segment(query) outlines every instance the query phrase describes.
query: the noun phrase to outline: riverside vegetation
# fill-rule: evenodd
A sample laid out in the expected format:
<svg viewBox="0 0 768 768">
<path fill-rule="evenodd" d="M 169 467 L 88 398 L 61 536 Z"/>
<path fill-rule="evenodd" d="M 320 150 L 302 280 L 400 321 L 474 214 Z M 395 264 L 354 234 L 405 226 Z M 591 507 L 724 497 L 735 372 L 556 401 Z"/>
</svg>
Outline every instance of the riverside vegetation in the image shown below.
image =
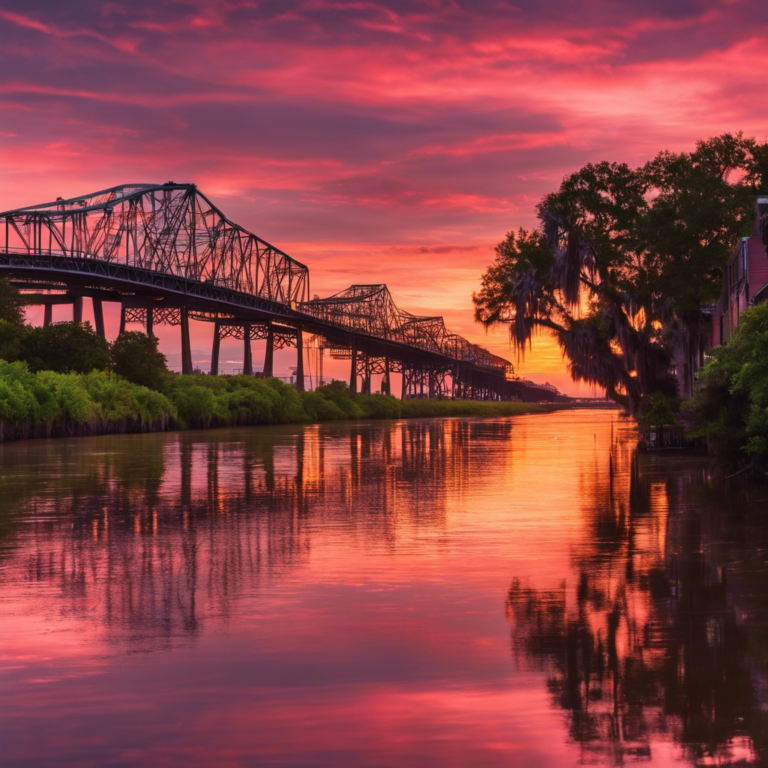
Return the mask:
<svg viewBox="0 0 768 768">
<path fill-rule="evenodd" d="M 699 373 L 701 386 L 690 400 L 683 404 L 682 415 L 688 421 L 690 435 L 706 440 L 710 452 L 726 464 L 737 466 L 746 462 L 762 472 L 768 471 L 768 305 L 764 304 L 747 309 L 741 316 L 739 326 L 731 339 L 725 344 L 708 352 L 710 360 Z"/>
<path fill-rule="evenodd" d="M 335 381 L 312 392 L 301 392 L 275 378 L 263 379 L 250 376 L 217 377 L 202 375 L 180 375 L 169 371 L 156 338 L 137 332 L 124 332 L 111 345 L 97 335 L 87 323 L 61 323 L 41 328 L 26 325 L 19 297 L 8 284 L 0 280 L 0 441 L 37 437 L 66 436 L 248 425 L 282 424 L 347 419 L 375 419 L 467 415 L 510 415 L 552 410 L 553 406 L 503 402 L 400 400 L 386 395 L 352 395 L 345 382 Z"/>
</svg>

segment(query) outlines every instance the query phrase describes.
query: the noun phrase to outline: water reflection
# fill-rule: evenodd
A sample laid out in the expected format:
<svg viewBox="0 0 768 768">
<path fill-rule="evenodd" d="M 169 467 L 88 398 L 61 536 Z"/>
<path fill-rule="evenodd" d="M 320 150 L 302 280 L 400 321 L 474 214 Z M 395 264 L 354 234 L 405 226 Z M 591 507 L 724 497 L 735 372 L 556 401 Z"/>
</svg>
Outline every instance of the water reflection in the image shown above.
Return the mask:
<svg viewBox="0 0 768 768">
<path fill-rule="evenodd" d="M 667 455 L 637 455 L 631 442 L 612 442 L 607 477 L 596 474 L 581 500 L 590 532 L 572 551 L 573 577 L 556 589 L 541 589 L 514 578 L 508 592 L 506 610 L 512 625 L 513 655 L 518 668 L 545 670 L 552 702 L 566 714 L 569 737 L 580 747 L 582 759 L 620 765 L 631 758 L 665 762 L 664 741 L 671 736 L 693 764 L 762 764 L 768 756 L 768 567 L 768 529 L 765 516 L 765 489 L 735 488 L 727 493 L 709 485 L 706 461 Z"/>
<path fill-rule="evenodd" d="M 55 587 L 57 598 L 52 604 L 50 590 L 29 590 L 25 596 L 101 629 L 108 640 L 138 650 L 152 650 L 195 637 L 206 617 L 227 617 L 237 596 L 305 561 L 311 548 L 310 524 L 354 529 L 354 536 L 396 544 L 398 530 L 408 525 L 437 528 L 444 525 L 445 499 L 473 473 L 482 473 L 491 454 L 469 452 L 481 440 L 508 441 L 512 423 L 455 420 L 447 423 L 413 421 L 387 429 L 371 426 L 262 430 L 125 437 L 116 451 L 114 437 L 88 440 L 86 446 L 74 441 L 32 442 L 6 450 L 0 482 L 0 507 L 5 510 L 0 585 L 20 582 Z"/>
<path fill-rule="evenodd" d="M 768 490 L 737 489 L 725 496 L 710 483 L 705 459 L 637 454 L 635 428 L 610 413 L 573 412 L 500 420 L 458 419 L 371 424 L 350 424 L 47 441 L 0 446 L 0 757 L 3 764 L 402 766 L 422 765 L 549 766 L 644 761 L 654 765 L 765 763 L 768 702 L 768 530 L 763 513 Z"/>
</svg>

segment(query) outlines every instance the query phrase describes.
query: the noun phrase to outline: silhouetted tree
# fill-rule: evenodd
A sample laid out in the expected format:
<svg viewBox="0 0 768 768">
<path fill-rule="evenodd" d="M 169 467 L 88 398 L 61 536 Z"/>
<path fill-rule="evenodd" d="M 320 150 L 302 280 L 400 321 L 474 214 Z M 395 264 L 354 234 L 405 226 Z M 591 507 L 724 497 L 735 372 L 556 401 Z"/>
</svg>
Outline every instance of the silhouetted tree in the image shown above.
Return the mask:
<svg viewBox="0 0 768 768">
<path fill-rule="evenodd" d="M 537 207 L 541 230 L 512 232 L 496 247 L 496 260 L 483 275 L 481 292 L 473 296 L 478 321 L 486 325 L 510 322 L 512 342 L 521 350 L 538 328 L 550 331 L 559 342 L 574 378 L 604 387 L 609 396 L 636 413 L 643 397 L 657 391 L 673 396 L 677 385 L 671 373 L 673 352 L 681 354 L 687 362 L 687 384 L 689 389 L 704 335 L 703 308 L 718 298 L 723 270 L 737 238 L 751 227 L 757 186 L 768 181 L 768 146 L 739 135 L 726 134 L 698 143 L 693 153 L 662 153 L 641 168 L 606 162 L 588 165 L 565 179 L 557 192 L 547 195 Z"/>
</svg>

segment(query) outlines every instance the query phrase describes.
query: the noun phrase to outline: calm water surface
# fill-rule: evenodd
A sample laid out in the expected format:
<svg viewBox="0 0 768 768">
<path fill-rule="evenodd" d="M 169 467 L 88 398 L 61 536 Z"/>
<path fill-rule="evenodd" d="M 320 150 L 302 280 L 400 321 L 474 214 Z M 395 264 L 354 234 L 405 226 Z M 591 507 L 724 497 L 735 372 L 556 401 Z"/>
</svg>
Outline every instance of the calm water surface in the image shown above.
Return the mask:
<svg viewBox="0 0 768 768">
<path fill-rule="evenodd" d="M 560 766 L 641 762 L 657 765 L 763 764 L 768 737 L 768 488 L 724 496 L 709 479 L 705 459 L 637 454 L 635 429 L 614 412 L 577 411 L 492 420 L 462 419 L 332 425 L 47 441 L 0 446 L 0 761 L 1 765 L 188 766 Z"/>
</svg>

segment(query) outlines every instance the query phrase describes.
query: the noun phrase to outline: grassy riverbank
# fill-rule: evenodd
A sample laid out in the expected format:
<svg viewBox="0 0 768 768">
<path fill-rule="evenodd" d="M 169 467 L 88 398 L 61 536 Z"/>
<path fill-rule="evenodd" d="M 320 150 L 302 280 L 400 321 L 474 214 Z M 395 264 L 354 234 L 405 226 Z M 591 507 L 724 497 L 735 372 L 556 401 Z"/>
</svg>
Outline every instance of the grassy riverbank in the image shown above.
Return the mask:
<svg viewBox="0 0 768 768">
<path fill-rule="evenodd" d="M 334 382 L 313 392 L 300 393 L 277 379 L 260 379 L 245 376 L 223 377 L 169 375 L 162 392 L 130 382 L 117 375 L 101 371 L 84 374 L 45 371 L 31 372 L 25 362 L 10 363 L 0 360 L 0 442 L 39 437 L 90 435 L 246 425 L 286 424 L 349 419 L 408 418 L 468 415 L 486 416 L 509 415 L 550 411 L 562 406 L 499 402 L 411 400 L 403 402 L 393 397 L 380 395 L 351 395 L 345 384 Z"/>
</svg>

